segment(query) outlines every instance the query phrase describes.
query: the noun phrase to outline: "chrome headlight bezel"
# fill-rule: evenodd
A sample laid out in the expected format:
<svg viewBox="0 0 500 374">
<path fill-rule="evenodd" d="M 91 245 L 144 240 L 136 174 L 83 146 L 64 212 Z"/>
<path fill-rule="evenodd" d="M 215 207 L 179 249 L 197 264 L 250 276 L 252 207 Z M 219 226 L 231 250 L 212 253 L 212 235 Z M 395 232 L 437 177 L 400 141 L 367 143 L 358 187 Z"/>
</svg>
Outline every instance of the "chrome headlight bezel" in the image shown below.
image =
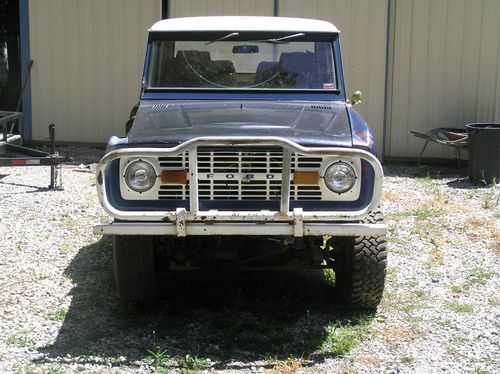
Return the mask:
<svg viewBox="0 0 500 374">
<path fill-rule="evenodd" d="M 356 184 L 356 181 L 358 177 L 356 172 L 354 168 L 348 163 L 343 161 L 336 161 L 328 166 L 325 170 L 324 175 L 324 182 L 326 186 L 333 192 L 337 194 L 342 194 L 351 191 Z"/>
<path fill-rule="evenodd" d="M 123 173 L 123 177 L 128 188 L 133 191 L 137 193 L 143 193 L 151 190 L 156 183 L 157 179 L 157 172 L 154 166 L 149 162 L 142 159 L 138 159 L 129 163 Z M 140 181 L 139 178 L 143 178 L 143 181 Z M 139 185 L 143 182 L 143 186 Z M 134 182 L 134 178 L 136 179 Z"/>
</svg>

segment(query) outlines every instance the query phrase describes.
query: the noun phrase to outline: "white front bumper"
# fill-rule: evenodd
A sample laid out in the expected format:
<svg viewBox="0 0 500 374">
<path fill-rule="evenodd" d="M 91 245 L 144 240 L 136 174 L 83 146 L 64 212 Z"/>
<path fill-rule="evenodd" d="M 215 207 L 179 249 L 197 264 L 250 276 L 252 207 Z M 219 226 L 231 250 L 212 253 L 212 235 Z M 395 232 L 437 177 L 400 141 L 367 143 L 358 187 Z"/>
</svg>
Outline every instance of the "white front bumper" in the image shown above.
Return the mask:
<svg viewBox="0 0 500 374">
<path fill-rule="evenodd" d="M 188 212 L 184 209 L 179 209 L 169 218 L 172 222 L 118 222 L 107 224 L 102 224 L 94 226 L 94 234 L 109 235 L 163 235 L 183 237 L 187 236 L 216 235 L 244 235 L 253 236 L 257 235 L 274 236 L 292 236 L 296 237 L 329 235 L 334 236 L 381 236 L 386 234 L 386 224 L 376 224 L 332 222 L 317 222 L 318 216 L 311 217 L 314 221 L 307 221 L 310 214 L 299 209 L 295 209 L 284 216 L 277 212 L 262 211 L 242 214 L 237 212 L 222 212 L 212 211 L 193 214 Z M 321 218 L 327 219 L 327 215 Z"/>
<path fill-rule="evenodd" d="M 257 235 L 276 236 L 294 236 L 294 226 L 284 223 L 216 223 L 212 224 L 190 223 L 185 226 L 185 236 L 202 235 L 244 235 L 253 236 Z M 303 227 L 303 236 L 320 236 L 324 235 L 339 236 L 380 236 L 385 235 L 386 227 L 384 224 L 357 224 L 339 223 L 335 224 L 323 223 L 305 223 Z M 124 222 L 117 223 L 103 224 L 94 226 L 94 234 L 107 235 L 162 235 L 179 236 L 175 224 L 159 222 L 158 223 L 144 222 L 138 223 Z"/>
</svg>

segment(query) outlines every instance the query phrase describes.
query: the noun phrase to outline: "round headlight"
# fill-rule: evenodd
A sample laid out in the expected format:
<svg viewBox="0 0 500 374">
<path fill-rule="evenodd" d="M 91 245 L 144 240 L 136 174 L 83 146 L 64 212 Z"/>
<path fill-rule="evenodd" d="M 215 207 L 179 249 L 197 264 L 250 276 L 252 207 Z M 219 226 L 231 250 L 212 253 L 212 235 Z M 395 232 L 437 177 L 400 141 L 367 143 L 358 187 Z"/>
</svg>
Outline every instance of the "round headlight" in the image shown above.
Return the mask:
<svg viewBox="0 0 500 374">
<path fill-rule="evenodd" d="M 156 172 L 154 168 L 150 163 L 140 160 L 132 163 L 128 166 L 125 172 L 125 179 L 128 186 L 133 190 L 137 192 L 144 192 L 152 188 L 156 181 Z"/>
<path fill-rule="evenodd" d="M 356 175 L 354 170 L 349 164 L 342 162 L 337 162 L 328 167 L 325 172 L 324 179 L 326 186 L 334 192 L 339 193 L 343 193 L 348 191 L 355 185 Z"/>
</svg>

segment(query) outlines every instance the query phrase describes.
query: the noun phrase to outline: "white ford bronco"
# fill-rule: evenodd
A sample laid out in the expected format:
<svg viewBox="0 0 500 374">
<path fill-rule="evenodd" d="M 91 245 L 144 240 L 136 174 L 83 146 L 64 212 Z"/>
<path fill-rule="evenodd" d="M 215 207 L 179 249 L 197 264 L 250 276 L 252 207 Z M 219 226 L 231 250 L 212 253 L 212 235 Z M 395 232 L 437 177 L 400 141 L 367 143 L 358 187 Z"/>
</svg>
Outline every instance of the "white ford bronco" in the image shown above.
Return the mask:
<svg viewBox="0 0 500 374">
<path fill-rule="evenodd" d="M 378 207 L 384 172 L 375 155 L 375 145 L 368 125 L 347 100 L 343 78 L 338 29 L 330 23 L 316 20 L 272 17 L 200 17 L 161 20 L 150 28 L 139 103 L 135 106 L 127 123 L 125 137 L 111 137 L 105 154 L 97 168 L 97 189 L 101 204 L 114 219 L 113 223 L 96 225 L 93 233 L 113 236 L 115 277 L 120 298 L 126 302 L 148 302 L 156 297 L 158 290 L 158 272 L 182 269 L 201 269 L 216 262 L 231 267 L 283 269 L 295 264 L 333 270 L 335 274 L 334 290 L 347 306 L 375 309 L 381 300 L 386 272 L 386 227 Z"/>
</svg>

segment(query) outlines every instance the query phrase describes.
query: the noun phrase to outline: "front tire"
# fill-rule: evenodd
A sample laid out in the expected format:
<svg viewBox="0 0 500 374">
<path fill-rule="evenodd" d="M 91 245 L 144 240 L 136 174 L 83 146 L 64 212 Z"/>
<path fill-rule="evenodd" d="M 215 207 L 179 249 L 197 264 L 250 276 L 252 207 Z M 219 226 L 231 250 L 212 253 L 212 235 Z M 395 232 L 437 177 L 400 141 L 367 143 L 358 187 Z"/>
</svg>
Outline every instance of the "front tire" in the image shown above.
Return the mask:
<svg viewBox="0 0 500 374">
<path fill-rule="evenodd" d="M 335 273 L 335 288 L 338 294 L 346 305 L 350 307 L 365 309 L 376 309 L 382 298 L 385 282 L 387 263 L 387 258 L 386 241 L 385 236 L 373 237 L 361 236 L 359 237 L 341 237 L 331 238 L 327 243 L 327 248 L 329 252 L 329 256 L 333 261 L 333 269 Z M 367 223 L 383 223 L 383 216 L 380 211 L 374 211 L 362 222 Z"/>
<path fill-rule="evenodd" d="M 113 237 L 114 271 L 116 285 L 119 297 L 121 302 L 128 305 L 133 304 L 150 304 L 156 299 L 158 290 L 156 264 L 154 247 L 152 238 L 148 236 L 123 236 L 119 235 Z"/>
</svg>

